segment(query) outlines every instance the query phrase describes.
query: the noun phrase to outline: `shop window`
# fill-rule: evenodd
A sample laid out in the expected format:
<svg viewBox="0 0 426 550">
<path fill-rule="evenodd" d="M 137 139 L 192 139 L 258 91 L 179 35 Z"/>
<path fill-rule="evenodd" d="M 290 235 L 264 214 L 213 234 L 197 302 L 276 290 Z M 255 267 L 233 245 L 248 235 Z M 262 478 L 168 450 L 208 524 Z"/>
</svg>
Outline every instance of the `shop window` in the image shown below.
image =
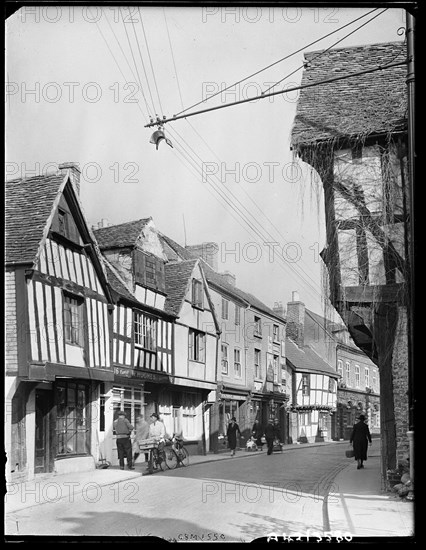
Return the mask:
<svg viewBox="0 0 426 550">
<path fill-rule="evenodd" d="M 135 312 L 134 317 L 134 327 L 135 345 L 149 351 L 156 351 L 157 347 L 157 319 L 148 316 L 142 313 Z"/>
<path fill-rule="evenodd" d="M 182 393 L 183 400 L 182 413 L 182 434 L 185 439 L 193 439 L 197 437 L 196 424 L 196 409 L 197 395 L 190 393 Z"/>
<path fill-rule="evenodd" d="M 83 316 L 84 301 L 82 298 L 73 296 L 68 294 L 64 294 L 63 302 L 64 312 L 64 326 L 65 342 L 68 344 L 84 347 L 84 336 L 83 327 L 84 323 Z"/>
<path fill-rule="evenodd" d="M 128 420 L 135 426 L 136 419 L 139 414 L 144 413 L 144 405 L 143 390 L 139 388 L 127 386 L 121 387 L 113 387 L 113 401 L 114 419 L 116 419 L 120 410 L 124 411 Z"/>
<path fill-rule="evenodd" d="M 201 362 L 205 362 L 205 334 L 201 332 L 191 329 L 189 329 L 189 359 L 195 361 Z"/>
<path fill-rule="evenodd" d="M 222 358 L 221 362 L 222 366 L 222 374 L 228 375 L 228 364 L 229 366 L 228 357 L 228 345 L 226 344 L 221 344 L 221 348 Z"/>
<path fill-rule="evenodd" d="M 60 382 L 57 387 L 56 394 L 57 416 L 56 426 L 57 448 L 57 456 L 65 456 L 87 454 L 90 452 L 90 423 L 88 407 L 88 385 L 75 382 Z"/>
</svg>

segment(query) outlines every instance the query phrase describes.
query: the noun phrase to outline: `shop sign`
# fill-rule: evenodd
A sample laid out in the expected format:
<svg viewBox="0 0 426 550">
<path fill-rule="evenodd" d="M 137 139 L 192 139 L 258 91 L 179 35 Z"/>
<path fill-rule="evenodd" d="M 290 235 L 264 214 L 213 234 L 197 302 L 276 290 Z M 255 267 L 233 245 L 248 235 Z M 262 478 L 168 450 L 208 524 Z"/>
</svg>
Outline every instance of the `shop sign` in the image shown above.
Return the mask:
<svg viewBox="0 0 426 550">
<path fill-rule="evenodd" d="M 163 375 L 152 372 L 143 371 L 129 368 L 119 367 L 114 367 L 114 373 L 115 375 L 127 378 L 133 378 L 146 381 L 157 382 L 166 382 L 168 379 L 168 377 Z"/>
</svg>

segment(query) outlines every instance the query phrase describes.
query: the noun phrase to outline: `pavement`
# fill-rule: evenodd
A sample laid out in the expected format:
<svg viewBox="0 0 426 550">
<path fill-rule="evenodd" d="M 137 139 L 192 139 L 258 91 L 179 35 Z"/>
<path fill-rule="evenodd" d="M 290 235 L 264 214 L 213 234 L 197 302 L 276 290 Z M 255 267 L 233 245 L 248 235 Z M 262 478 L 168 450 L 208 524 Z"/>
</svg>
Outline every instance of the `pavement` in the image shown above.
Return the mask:
<svg viewBox="0 0 426 550">
<path fill-rule="evenodd" d="M 324 497 L 323 510 L 323 519 L 324 529 L 332 534 L 341 533 L 353 537 L 414 537 L 415 508 L 413 502 L 404 501 L 394 494 L 383 490 L 380 469 L 380 440 L 374 440 L 364 469 L 357 470 L 355 461 L 348 459 L 348 463 L 330 481 L 328 494 Z M 23 482 L 6 484 L 5 513 L 13 522 L 13 513 L 44 503 L 58 502 L 63 499 L 73 499 L 76 495 L 81 493 L 96 502 L 96 495 L 101 487 L 114 485 L 146 475 L 146 463 L 137 463 L 135 470 L 121 470 L 117 467 L 67 474 L 52 474 L 38 475 L 36 479 Z M 190 466 L 224 460 L 245 460 L 266 451 L 249 452 L 245 450 L 238 450 L 233 458 L 229 452 L 211 453 L 204 455 L 190 455 Z M 347 446 L 346 442 L 325 442 L 285 445 L 282 452 L 296 449 L 301 453 L 305 447 L 331 445 L 342 445 L 342 455 Z"/>
</svg>

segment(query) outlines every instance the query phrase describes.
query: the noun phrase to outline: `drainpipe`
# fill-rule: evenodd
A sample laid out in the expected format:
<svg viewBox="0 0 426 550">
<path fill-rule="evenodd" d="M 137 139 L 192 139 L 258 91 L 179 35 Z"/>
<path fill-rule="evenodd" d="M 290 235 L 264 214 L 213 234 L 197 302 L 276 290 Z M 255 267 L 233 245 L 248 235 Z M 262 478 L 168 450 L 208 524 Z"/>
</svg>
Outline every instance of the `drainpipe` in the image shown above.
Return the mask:
<svg viewBox="0 0 426 550">
<path fill-rule="evenodd" d="M 414 201 L 415 159 L 415 48 L 414 41 L 415 19 L 413 15 L 407 10 L 406 15 L 406 29 L 408 62 L 407 69 L 407 77 L 406 82 L 407 86 L 408 106 L 408 174 L 410 194 L 410 242 L 409 299 L 408 310 L 409 314 L 408 323 L 408 349 L 409 353 L 408 370 L 408 390 L 409 412 L 409 430 L 407 434 L 409 441 L 410 463 L 410 478 L 414 480 L 414 408 L 415 402 L 413 394 L 414 382 L 414 352 L 413 339 L 414 317 Z"/>
</svg>

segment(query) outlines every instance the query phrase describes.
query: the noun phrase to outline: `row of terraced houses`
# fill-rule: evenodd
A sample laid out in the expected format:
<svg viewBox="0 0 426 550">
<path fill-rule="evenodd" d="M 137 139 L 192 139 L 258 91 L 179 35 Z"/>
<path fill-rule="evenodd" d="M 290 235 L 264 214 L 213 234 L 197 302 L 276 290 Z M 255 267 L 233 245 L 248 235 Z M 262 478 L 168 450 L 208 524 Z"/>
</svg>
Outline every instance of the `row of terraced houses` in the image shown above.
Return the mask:
<svg viewBox="0 0 426 550">
<path fill-rule="evenodd" d="M 6 181 L 5 372 L 5 438 L 8 480 L 27 479 L 50 472 L 62 473 L 94 469 L 102 457 L 117 464 L 113 421 L 122 409 L 133 424 L 138 414 L 159 413 L 169 433 L 181 432 L 192 454 L 223 451 L 227 422 L 235 415 L 246 439 L 256 418 L 264 425 L 271 418 L 279 418 L 284 443 L 301 443 L 346 438 L 360 411 L 367 415 L 372 431 L 379 432 L 379 378 L 377 368 L 353 343 L 345 329 L 306 309 L 296 292 L 285 308 L 279 300 L 270 308 L 250 293 L 239 289 L 231 272 L 218 273 L 216 244 L 183 247 L 159 231 L 151 218 L 92 228 L 83 213 L 79 196 L 80 174 L 75 163 L 61 164 L 56 174 Z"/>
</svg>

